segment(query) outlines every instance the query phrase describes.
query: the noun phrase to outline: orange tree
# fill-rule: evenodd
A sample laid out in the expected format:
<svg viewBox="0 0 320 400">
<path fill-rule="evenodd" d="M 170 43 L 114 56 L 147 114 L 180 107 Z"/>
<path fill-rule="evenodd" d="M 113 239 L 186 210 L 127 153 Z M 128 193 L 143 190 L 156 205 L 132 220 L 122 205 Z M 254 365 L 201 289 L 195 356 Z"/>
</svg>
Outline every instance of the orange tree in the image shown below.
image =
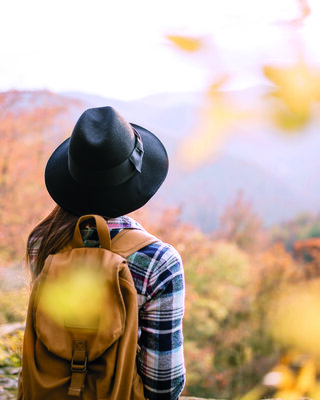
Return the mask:
<svg viewBox="0 0 320 400">
<path fill-rule="evenodd" d="M 25 240 L 31 227 L 48 211 L 52 204 L 44 188 L 43 175 L 45 162 L 52 147 L 51 143 L 56 141 L 58 136 L 61 140 L 61 132 L 67 133 L 65 121 L 57 119 L 65 108 L 64 103 L 54 104 L 50 103 L 55 96 L 45 92 L 12 92 L 1 94 L 0 99 L 0 136 L 1 140 L 0 153 L 0 222 L 1 228 L 0 239 L 0 259 L 2 263 L 10 262 L 14 260 L 20 260 L 24 253 Z"/>
</svg>

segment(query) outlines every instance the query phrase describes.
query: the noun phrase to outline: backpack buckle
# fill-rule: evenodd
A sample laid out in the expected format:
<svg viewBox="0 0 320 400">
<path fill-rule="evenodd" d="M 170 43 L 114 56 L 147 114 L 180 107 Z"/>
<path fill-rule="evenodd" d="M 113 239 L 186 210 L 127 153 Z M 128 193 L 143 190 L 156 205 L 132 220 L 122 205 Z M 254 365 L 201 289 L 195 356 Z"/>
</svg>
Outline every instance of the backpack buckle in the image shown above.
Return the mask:
<svg viewBox="0 0 320 400">
<path fill-rule="evenodd" d="M 70 385 L 68 391 L 68 395 L 78 397 L 80 397 L 82 392 L 84 389 L 84 384 L 87 372 L 87 366 L 86 341 L 87 340 L 73 340 L 73 354 L 71 362 L 71 372 L 72 372 Z"/>
<path fill-rule="evenodd" d="M 73 353 L 71 363 L 71 370 L 72 372 L 81 373 L 85 372 L 87 369 L 87 363 L 86 344 L 86 340 L 74 340 L 73 343 Z"/>
<path fill-rule="evenodd" d="M 84 362 L 76 362 L 73 357 L 71 361 L 71 371 L 74 372 L 82 373 L 86 371 L 87 369 L 87 356 L 85 356 Z"/>
</svg>

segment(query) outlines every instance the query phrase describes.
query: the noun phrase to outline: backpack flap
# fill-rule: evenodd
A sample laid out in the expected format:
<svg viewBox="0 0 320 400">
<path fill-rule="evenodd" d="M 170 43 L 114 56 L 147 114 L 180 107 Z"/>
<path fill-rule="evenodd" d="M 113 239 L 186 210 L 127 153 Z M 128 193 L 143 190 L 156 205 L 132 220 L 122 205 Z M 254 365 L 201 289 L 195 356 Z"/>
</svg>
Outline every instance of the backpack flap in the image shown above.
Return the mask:
<svg viewBox="0 0 320 400">
<path fill-rule="evenodd" d="M 71 360 L 74 340 L 86 340 L 88 362 L 97 358 L 115 343 L 123 333 L 125 325 L 125 307 L 120 285 L 120 279 L 126 280 L 130 288 L 135 291 L 131 276 L 124 258 L 103 248 L 88 248 L 80 247 L 80 241 L 72 240 L 72 246 L 78 247 L 71 250 L 51 255 L 46 262 L 40 277 L 41 281 L 34 306 L 34 313 L 35 327 L 38 337 L 49 351 L 67 360 Z M 105 240 L 103 245 L 110 246 L 110 236 L 109 241 Z M 101 228 L 98 232 L 100 241 Z M 80 217 L 75 233 L 79 227 Z M 105 231 L 110 235 L 106 227 Z"/>
</svg>

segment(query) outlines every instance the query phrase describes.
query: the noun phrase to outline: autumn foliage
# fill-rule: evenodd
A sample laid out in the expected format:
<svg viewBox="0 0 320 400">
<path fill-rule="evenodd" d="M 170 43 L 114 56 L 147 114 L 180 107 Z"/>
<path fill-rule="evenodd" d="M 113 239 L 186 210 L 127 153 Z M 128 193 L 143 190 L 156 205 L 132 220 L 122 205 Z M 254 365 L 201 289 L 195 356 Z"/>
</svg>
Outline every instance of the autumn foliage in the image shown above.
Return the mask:
<svg viewBox="0 0 320 400">
<path fill-rule="evenodd" d="M 8 93 L 0 94 L 0 136 L 1 140 L 0 153 L 0 223 L 1 227 L 0 236 L 0 262 L 5 263 L 13 260 L 22 259 L 24 252 L 26 235 L 40 218 L 45 215 L 52 205 L 44 187 L 44 181 L 43 177 L 44 169 L 49 153 L 52 149 L 52 144 L 68 132 L 70 128 L 62 116 L 66 106 L 61 100 L 57 103 L 56 97 L 52 94 L 46 92 L 40 93 L 24 93 L 12 91 Z"/>
</svg>

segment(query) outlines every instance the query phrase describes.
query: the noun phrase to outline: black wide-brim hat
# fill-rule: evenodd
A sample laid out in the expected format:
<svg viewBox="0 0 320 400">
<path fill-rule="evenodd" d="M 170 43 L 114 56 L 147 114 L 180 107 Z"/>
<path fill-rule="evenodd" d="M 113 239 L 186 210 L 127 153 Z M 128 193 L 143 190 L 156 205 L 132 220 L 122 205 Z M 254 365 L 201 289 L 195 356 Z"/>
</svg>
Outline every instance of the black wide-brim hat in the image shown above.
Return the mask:
<svg viewBox="0 0 320 400">
<path fill-rule="evenodd" d="M 75 215 L 96 214 L 106 217 L 116 217 L 127 214 L 138 209 L 147 203 L 157 191 L 167 176 L 168 168 L 168 157 L 165 147 L 155 135 L 141 126 L 127 122 L 113 107 L 100 107 L 87 109 L 80 117 L 73 130 L 72 135 L 57 147 L 48 160 L 45 171 L 45 183 L 48 191 L 53 200 L 60 206 Z"/>
</svg>

